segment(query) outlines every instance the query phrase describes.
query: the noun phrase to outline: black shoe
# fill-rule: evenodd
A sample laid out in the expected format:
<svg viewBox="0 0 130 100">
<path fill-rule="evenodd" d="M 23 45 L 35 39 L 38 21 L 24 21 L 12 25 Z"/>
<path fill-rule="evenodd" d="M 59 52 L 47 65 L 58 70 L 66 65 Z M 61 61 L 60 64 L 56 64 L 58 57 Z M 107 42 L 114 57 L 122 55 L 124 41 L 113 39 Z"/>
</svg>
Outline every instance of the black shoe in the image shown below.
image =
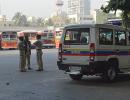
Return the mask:
<svg viewBox="0 0 130 100">
<path fill-rule="evenodd" d="M 38 69 L 35 71 L 43 71 L 43 69 Z"/>
<path fill-rule="evenodd" d="M 28 70 L 32 70 L 32 68 L 30 67 L 28 67 Z"/>
<path fill-rule="evenodd" d="M 26 70 L 20 70 L 20 72 L 26 72 Z"/>
</svg>

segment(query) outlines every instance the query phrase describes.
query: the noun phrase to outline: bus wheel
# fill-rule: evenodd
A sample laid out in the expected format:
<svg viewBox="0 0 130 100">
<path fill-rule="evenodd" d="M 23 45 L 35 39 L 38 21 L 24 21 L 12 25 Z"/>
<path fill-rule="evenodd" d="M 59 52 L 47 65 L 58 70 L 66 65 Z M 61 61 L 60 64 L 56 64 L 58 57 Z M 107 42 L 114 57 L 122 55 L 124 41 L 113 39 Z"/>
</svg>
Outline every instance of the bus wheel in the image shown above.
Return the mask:
<svg viewBox="0 0 130 100">
<path fill-rule="evenodd" d="M 105 81 L 109 82 L 113 82 L 115 79 L 117 74 L 116 71 L 115 67 L 110 66 L 110 67 L 105 70 L 104 71 L 102 77 Z"/>
<path fill-rule="evenodd" d="M 81 80 L 83 76 L 82 74 L 74 75 L 76 74 L 69 74 L 70 78 L 74 80 Z"/>
<path fill-rule="evenodd" d="M 4 49 L 0 47 L 0 50 L 2 50 Z"/>
</svg>

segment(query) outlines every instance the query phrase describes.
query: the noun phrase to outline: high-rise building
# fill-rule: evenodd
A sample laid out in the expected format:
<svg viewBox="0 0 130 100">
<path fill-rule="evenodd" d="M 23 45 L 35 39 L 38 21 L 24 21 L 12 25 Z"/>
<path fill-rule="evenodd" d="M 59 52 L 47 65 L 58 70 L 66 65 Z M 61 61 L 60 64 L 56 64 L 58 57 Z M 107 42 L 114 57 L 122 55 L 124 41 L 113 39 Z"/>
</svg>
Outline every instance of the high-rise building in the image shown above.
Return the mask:
<svg viewBox="0 0 130 100">
<path fill-rule="evenodd" d="M 57 15 L 61 15 L 62 11 L 62 8 L 64 4 L 62 0 L 56 0 L 57 11 Z"/>
<path fill-rule="evenodd" d="M 90 0 L 68 0 L 68 14 L 69 18 L 73 19 L 73 21 L 74 19 L 76 23 L 80 23 L 81 22 L 85 19 L 86 21 L 87 18 L 90 19 Z"/>
</svg>

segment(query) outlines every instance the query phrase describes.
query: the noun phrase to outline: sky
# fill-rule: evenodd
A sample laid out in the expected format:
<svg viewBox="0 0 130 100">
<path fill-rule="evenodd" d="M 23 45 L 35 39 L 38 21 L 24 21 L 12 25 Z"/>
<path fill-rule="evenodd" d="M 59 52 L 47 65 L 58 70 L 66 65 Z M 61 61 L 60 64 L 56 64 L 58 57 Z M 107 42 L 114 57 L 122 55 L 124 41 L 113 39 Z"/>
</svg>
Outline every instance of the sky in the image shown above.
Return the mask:
<svg viewBox="0 0 130 100">
<path fill-rule="evenodd" d="M 16 12 L 21 12 L 26 15 L 29 16 L 42 17 L 44 18 L 49 16 L 56 10 L 55 1 L 57 0 L 0 0 L 0 13 L 1 15 L 5 15 L 9 18 L 12 18 Z M 91 9 L 95 9 L 100 8 L 103 3 L 104 5 L 105 0 L 91 0 Z M 64 2 L 63 10 L 66 11 L 67 11 L 67 0 L 63 0 Z"/>
</svg>

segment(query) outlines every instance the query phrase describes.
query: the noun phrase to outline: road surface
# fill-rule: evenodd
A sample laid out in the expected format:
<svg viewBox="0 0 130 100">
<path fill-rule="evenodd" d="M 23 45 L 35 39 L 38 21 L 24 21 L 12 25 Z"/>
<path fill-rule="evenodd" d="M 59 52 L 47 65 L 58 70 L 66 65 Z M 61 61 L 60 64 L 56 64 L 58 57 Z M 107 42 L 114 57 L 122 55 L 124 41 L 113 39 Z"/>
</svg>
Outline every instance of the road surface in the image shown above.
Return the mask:
<svg viewBox="0 0 130 100">
<path fill-rule="evenodd" d="M 99 77 L 94 76 L 84 77 L 83 80 L 79 81 L 74 81 L 69 78 L 69 76 L 62 71 L 59 71 L 57 65 L 56 66 L 57 56 L 57 49 L 43 49 L 44 55 L 43 53 L 44 67 L 45 71 L 43 72 L 36 72 L 35 69 L 37 69 L 36 59 L 35 54 L 35 50 L 32 50 L 31 62 L 31 66 L 33 70 L 21 73 L 19 70 L 18 61 L 19 63 L 19 54 L 18 50 L 4 50 L 0 51 L 0 100 L 130 100 L 130 75 L 123 76 L 119 77 L 115 83 L 106 83 Z"/>
</svg>

